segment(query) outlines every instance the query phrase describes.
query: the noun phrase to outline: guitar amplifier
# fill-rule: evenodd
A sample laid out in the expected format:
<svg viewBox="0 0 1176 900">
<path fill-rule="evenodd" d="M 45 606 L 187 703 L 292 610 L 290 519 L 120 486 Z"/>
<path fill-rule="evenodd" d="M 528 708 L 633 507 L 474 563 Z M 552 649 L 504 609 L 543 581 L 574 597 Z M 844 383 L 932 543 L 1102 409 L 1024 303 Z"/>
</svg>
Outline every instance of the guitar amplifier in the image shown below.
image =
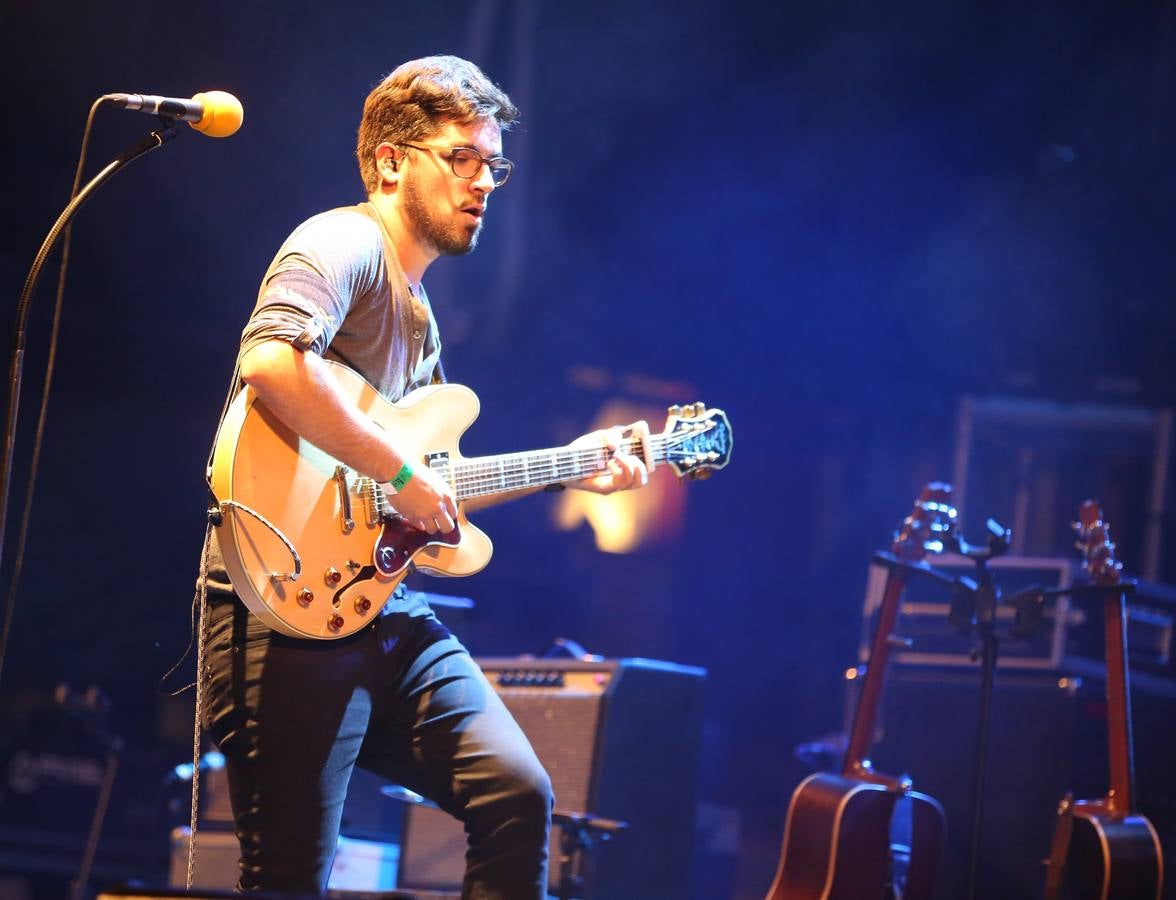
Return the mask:
<svg viewBox="0 0 1176 900">
<path fill-rule="evenodd" d="M 595 843 L 573 873 L 584 878 L 586 900 L 679 900 L 689 893 L 688 879 L 693 841 L 697 771 L 700 752 L 705 670 L 641 659 L 591 661 L 481 658 L 477 661 L 527 736 L 552 780 L 557 811 L 587 813 L 628 823 L 628 827 L 606 843 Z M 407 809 L 400 860 L 400 888 L 460 891 L 465 865 L 466 836 L 460 823 L 436 808 L 413 805 Z M 561 828 L 552 829 L 549 861 L 549 891 L 559 894 Z"/>
</svg>

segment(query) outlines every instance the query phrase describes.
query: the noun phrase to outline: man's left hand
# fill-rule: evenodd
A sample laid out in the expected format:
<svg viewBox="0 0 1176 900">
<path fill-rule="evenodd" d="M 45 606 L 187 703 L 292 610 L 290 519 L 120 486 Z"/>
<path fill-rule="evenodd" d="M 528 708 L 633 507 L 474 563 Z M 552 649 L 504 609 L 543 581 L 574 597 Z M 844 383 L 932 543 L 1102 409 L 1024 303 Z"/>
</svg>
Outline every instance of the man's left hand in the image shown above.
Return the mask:
<svg viewBox="0 0 1176 900">
<path fill-rule="evenodd" d="M 624 436 L 622 428 L 613 428 L 587 434 L 576 440 L 571 446 L 604 446 L 612 453 L 608 463 L 608 472 L 591 478 L 566 482 L 568 487 L 600 494 L 610 494 L 615 492 L 643 486 L 648 482 L 648 472 L 643 460 L 621 449 Z"/>
</svg>

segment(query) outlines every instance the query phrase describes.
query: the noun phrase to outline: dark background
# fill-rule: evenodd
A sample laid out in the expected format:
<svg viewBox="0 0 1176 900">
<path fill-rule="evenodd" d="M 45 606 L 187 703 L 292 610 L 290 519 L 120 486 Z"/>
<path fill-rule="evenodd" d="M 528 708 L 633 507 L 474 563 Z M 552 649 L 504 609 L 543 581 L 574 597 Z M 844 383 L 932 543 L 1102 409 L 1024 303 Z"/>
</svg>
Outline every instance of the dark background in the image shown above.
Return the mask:
<svg viewBox="0 0 1176 900">
<path fill-rule="evenodd" d="M 468 259 L 438 261 L 426 279 L 446 341 L 448 376 L 478 390 L 484 413 L 462 443 L 469 456 L 571 440 L 611 397 L 664 406 L 660 392 L 624 389 L 634 378 L 682 384 L 729 415 L 737 437 L 732 465 L 709 482 L 690 485 L 680 532 L 628 555 L 597 554 L 589 531 L 557 532 L 544 497 L 481 515 L 497 549 L 488 571 L 459 583 L 417 585 L 476 598 L 477 610 L 452 623 L 475 654 L 541 653 L 560 635 L 607 656 L 642 656 L 704 666 L 710 671 L 701 799 L 735 830 L 716 842 L 712 896 L 762 896 L 772 875 L 789 792 L 803 772 L 792 746 L 842 725 L 841 671 L 854 660 L 869 553 L 887 542 L 925 480 L 951 477 L 960 399 L 972 394 L 1154 409 L 1173 403 L 1174 43 L 1173 3 L 749 3 L 180 3 L 48 4 L 11 0 L 0 15 L 7 96 L 0 292 L 11 311 L 37 246 L 67 200 L 88 104 L 110 90 L 182 96 L 221 87 L 243 99 L 246 125 L 234 138 L 216 142 L 189 131 L 124 172 L 83 209 L 76 222 L 61 341 L 24 572 L 0 693 L 17 728 L 27 699 L 59 682 L 101 686 L 112 700 L 112 727 L 144 754 L 183 761 L 186 717 L 160 695 L 157 682 L 184 650 L 204 516 L 203 466 L 257 280 L 289 229 L 318 210 L 363 199 L 352 151 L 363 95 L 399 61 L 441 51 L 471 57 L 512 94 L 524 115 L 504 150 L 518 165 L 510 185 L 494 196 L 480 248 Z M 1129 569 L 1142 567 L 1151 440 L 1083 457 L 1084 438 L 1063 437 L 1037 464 L 1058 475 L 1044 533 L 1028 551 L 1067 553 L 1067 525 L 1085 495 L 1102 495 Z M 33 309 L 13 500 L 19 512 L 52 312 L 52 263 Z M 153 127 L 142 115 L 103 109 L 94 127 L 90 171 Z M 1012 519 L 1011 491 L 972 496 L 964 514 Z M 1156 578 L 1173 577 L 1172 528 L 1165 528 Z M 607 373 L 602 389 L 574 376 L 584 365 Z M 10 573 L 17 514 L 12 514 L 4 563 Z M 190 658 L 172 686 L 191 678 Z"/>
</svg>

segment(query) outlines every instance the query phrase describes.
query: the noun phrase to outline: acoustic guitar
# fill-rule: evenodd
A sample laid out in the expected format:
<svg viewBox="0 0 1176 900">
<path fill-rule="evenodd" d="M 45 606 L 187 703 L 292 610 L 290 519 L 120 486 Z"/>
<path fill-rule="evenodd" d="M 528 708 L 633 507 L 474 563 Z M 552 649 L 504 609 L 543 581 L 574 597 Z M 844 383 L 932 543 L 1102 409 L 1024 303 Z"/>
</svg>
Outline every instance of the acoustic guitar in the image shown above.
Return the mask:
<svg viewBox="0 0 1176 900">
<path fill-rule="evenodd" d="M 909 570 L 922 564 L 927 552 L 942 552 L 942 539 L 955 525 L 956 512 L 950 503 L 950 485 L 934 482 L 924 489 L 893 543 L 891 563 L 873 637 L 866 673 L 860 690 L 842 771 L 812 774 L 798 785 L 789 804 L 778 870 L 766 900 L 877 900 L 888 896 L 919 900 L 930 896 L 945 833 L 942 807 L 932 798 L 912 790 L 911 779 L 876 772 L 868 758 L 891 648 L 897 641 L 894 631 Z M 909 803 L 909 841 L 901 847 L 892 846 L 892 822 L 898 802 Z"/>
<path fill-rule="evenodd" d="M 1075 528 L 1092 584 L 1109 589 L 1102 593 L 1105 627 L 1107 726 L 1109 757 L 1109 790 L 1102 799 L 1074 801 L 1069 794 L 1060 805 L 1051 849 L 1046 890 L 1046 900 L 1160 900 L 1163 881 L 1163 857 L 1156 831 L 1148 819 L 1134 811 L 1133 756 L 1125 592 L 1113 589 L 1121 584 L 1121 564 L 1114 557 L 1115 546 L 1099 505 L 1093 501 L 1083 503 Z"/>
<path fill-rule="evenodd" d="M 411 527 L 393 508 L 382 484 L 362 473 L 356 473 L 287 428 L 246 386 L 233 400 L 218 433 L 210 471 L 210 486 L 219 506 L 219 543 L 232 584 L 247 607 L 272 629 L 294 637 L 330 639 L 343 638 L 369 624 L 412 567 L 437 575 L 464 576 L 479 572 L 489 561 L 493 547 L 487 535 L 468 521 L 464 503 L 473 498 L 510 494 L 520 489 L 589 478 L 607 471 L 612 452 L 603 445 L 566 447 L 482 457 L 464 458 L 458 450 L 458 439 L 477 417 L 480 402 L 470 389 L 456 384 L 429 385 L 391 405 L 352 369 L 327 360 L 327 371 L 344 396 L 409 449 L 414 466 L 428 466 L 451 485 L 459 505 L 455 528 L 446 534 L 428 534 Z M 622 443 L 622 449 L 642 459 L 651 473 L 663 461 L 682 479 L 706 477 L 728 463 L 734 439 L 725 412 L 695 404 L 671 407 L 663 433 L 653 434 L 639 426 Z"/>
</svg>

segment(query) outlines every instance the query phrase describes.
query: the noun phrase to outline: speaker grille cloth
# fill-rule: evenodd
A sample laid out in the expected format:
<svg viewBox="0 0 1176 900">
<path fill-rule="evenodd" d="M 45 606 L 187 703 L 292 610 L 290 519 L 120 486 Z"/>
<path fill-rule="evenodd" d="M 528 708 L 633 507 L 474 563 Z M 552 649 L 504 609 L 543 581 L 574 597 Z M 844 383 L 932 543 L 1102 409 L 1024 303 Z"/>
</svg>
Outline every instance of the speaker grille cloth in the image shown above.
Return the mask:
<svg viewBox="0 0 1176 900">
<path fill-rule="evenodd" d="M 552 780 L 556 809 L 571 812 L 594 812 L 589 807 L 592 771 L 603 689 L 609 674 L 602 673 L 601 690 L 581 690 L 569 688 L 513 687 L 495 686 L 498 693 L 526 735 Z M 464 872 L 466 837 L 461 824 L 440 810 L 413 806 L 407 812 L 405 837 L 401 859 L 402 885 L 406 887 L 443 888 L 460 886 Z M 561 829 L 553 827 L 549 849 L 549 890 L 558 888 Z M 487 672 L 492 681 L 495 673 Z"/>
</svg>

